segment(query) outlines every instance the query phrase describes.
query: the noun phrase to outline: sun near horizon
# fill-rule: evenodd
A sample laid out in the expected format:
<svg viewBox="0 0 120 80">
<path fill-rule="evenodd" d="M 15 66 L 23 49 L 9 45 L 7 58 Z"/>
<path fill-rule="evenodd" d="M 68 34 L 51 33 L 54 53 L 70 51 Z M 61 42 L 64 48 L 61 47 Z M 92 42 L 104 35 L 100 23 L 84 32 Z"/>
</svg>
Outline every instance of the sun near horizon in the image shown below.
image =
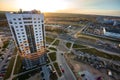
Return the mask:
<svg viewBox="0 0 120 80">
<path fill-rule="evenodd" d="M 119 6 L 120 0 L 113 0 L 115 1 L 109 0 L 1 0 L 0 2 L 1 8 L 0 6 L 0 11 L 19 11 L 17 10 L 22 9 L 24 11 L 34 10 L 32 9 L 40 10 L 42 12 L 51 12 L 66 13 L 71 13 L 90 14 L 105 15 L 120 16 L 120 4 Z"/>
<path fill-rule="evenodd" d="M 58 10 L 62 10 L 68 8 L 68 7 L 67 3 L 63 0 L 59 1 L 61 0 L 51 0 L 53 1 L 49 0 L 12 0 L 15 2 L 9 2 L 9 1 L 5 3 L 6 2 L 0 3 L 1 5 L 0 10 L 5 11 L 19 11 L 17 10 L 21 9 L 25 11 L 36 9 L 41 11 L 42 12 L 56 12 Z M 7 5 L 8 4 L 10 5 Z M 11 5 L 12 4 L 14 5 Z"/>
</svg>

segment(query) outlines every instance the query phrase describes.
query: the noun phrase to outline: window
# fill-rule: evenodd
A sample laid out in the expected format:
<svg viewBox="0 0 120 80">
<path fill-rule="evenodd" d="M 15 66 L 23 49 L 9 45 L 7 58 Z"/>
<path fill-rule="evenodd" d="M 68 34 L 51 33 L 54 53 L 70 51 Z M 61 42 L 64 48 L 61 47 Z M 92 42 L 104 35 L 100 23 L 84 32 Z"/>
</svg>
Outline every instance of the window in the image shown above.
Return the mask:
<svg viewBox="0 0 120 80">
<path fill-rule="evenodd" d="M 33 22 L 36 23 L 36 22 L 37 21 Z"/>
<path fill-rule="evenodd" d="M 37 33 L 36 36 L 38 35 Z"/>
<path fill-rule="evenodd" d="M 32 18 L 23 18 L 23 20 L 32 20 Z"/>
<path fill-rule="evenodd" d="M 39 31 L 34 31 L 37 33 Z"/>
<path fill-rule="evenodd" d="M 13 23 L 16 24 L 17 24 L 17 22 Z"/>
<path fill-rule="evenodd" d="M 39 39 L 36 40 L 39 41 Z"/>
<path fill-rule="evenodd" d="M 18 26 L 15 27 L 18 28 Z"/>
<path fill-rule="evenodd" d="M 37 19 L 40 20 L 40 18 Z"/>
<path fill-rule="evenodd" d="M 17 37 L 20 38 L 20 36 Z"/>
<path fill-rule="evenodd" d="M 33 19 L 36 20 L 36 18 Z"/>
<path fill-rule="evenodd" d="M 20 28 L 23 28 L 23 26 L 20 26 Z"/>
<path fill-rule="evenodd" d="M 23 31 L 23 29 L 20 30 Z"/>
<path fill-rule="evenodd" d="M 25 38 L 22 40 L 27 40 Z"/>
<path fill-rule="evenodd" d="M 40 21 L 43 23 L 43 20 Z"/>
<path fill-rule="evenodd" d="M 19 35 L 21 33 L 16 33 Z"/>
<path fill-rule="evenodd" d="M 18 29 L 15 31 L 20 31 Z"/>
<path fill-rule="evenodd" d="M 19 41 L 21 41 L 21 40 L 20 38 Z M 19 42 L 21 43 L 23 42 Z"/>
<path fill-rule="evenodd" d="M 22 22 L 19 22 L 19 24 L 22 24 Z"/>
<path fill-rule="evenodd" d="M 25 35 L 22 36 L 25 37 Z"/>
<path fill-rule="evenodd" d="M 18 18 L 18 20 L 21 20 L 21 18 Z"/>
<path fill-rule="evenodd" d="M 12 20 L 17 20 L 15 18 Z"/>
<path fill-rule="evenodd" d="M 12 24 L 12 22 L 9 23 Z"/>
<path fill-rule="evenodd" d="M 34 29 L 37 30 L 37 28 Z"/>
<path fill-rule="evenodd" d="M 41 33 L 40 34 L 41 36 Z"/>
<path fill-rule="evenodd" d="M 21 33 L 24 34 L 24 32 Z"/>
<path fill-rule="evenodd" d="M 37 26 L 36 24 L 35 26 Z"/>
<path fill-rule="evenodd" d="M 37 22 L 40 23 L 40 22 L 41 21 Z"/>
<path fill-rule="evenodd" d="M 29 53 L 29 51 L 26 52 Z"/>
<path fill-rule="evenodd" d="M 26 21 L 23 23 L 32 23 L 32 21 Z"/>
</svg>

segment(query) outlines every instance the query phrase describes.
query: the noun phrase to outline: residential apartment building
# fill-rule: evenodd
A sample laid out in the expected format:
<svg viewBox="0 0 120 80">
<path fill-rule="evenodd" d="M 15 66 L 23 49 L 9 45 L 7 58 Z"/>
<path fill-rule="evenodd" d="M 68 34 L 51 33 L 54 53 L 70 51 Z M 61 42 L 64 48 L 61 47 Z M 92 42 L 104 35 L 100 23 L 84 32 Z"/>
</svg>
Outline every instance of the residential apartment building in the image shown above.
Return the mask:
<svg viewBox="0 0 120 80">
<path fill-rule="evenodd" d="M 45 33 L 44 20 L 44 16 L 40 11 L 34 10 L 32 11 L 26 11 L 22 12 L 22 11 L 15 13 L 6 13 L 7 20 L 15 42 L 18 49 L 20 53 L 21 57 L 25 58 L 24 59 L 23 63 L 25 64 L 25 67 L 29 69 L 38 64 L 40 64 L 40 57 L 44 55 L 45 53 Z"/>
</svg>

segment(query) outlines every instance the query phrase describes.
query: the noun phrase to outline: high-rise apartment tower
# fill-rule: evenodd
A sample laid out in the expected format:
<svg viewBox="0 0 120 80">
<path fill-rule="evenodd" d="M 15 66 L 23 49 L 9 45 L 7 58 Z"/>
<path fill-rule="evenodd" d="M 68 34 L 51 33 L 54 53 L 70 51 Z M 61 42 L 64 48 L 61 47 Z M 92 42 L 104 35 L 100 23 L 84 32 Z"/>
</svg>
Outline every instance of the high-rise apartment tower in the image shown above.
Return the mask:
<svg viewBox="0 0 120 80">
<path fill-rule="evenodd" d="M 26 65 L 27 68 L 30 68 L 32 66 L 36 66 L 34 65 L 39 64 L 39 59 L 43 54 L 44 56 L 45 50 L 45 35 L 44 20 L 44 16 L 40 11 L 34 10 L 32 11 L 26 11 L 22 12 L 22 11 L 15 13 L 6 13 L 7 20 L 15 42 L 21 56 L 22 57 L 24 58 Z"/>
</svg>

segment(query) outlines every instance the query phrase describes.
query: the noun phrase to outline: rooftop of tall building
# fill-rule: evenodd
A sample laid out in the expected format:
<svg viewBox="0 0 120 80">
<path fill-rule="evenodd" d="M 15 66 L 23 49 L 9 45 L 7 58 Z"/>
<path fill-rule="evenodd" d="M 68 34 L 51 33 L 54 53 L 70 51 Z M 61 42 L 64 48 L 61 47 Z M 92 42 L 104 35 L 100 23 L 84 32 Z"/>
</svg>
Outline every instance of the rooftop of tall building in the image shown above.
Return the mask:
<svg viewBox="0 0 120 80">
<path fill-rule="evenodd" d="M 40 14 L 42 12 L 40 11 L 35 9 L 30 11 L 22 11 L 22 9 L 21 9 L 17 12 L 12 12 L 10 13 L 17 14 Z"/>
</svg>

